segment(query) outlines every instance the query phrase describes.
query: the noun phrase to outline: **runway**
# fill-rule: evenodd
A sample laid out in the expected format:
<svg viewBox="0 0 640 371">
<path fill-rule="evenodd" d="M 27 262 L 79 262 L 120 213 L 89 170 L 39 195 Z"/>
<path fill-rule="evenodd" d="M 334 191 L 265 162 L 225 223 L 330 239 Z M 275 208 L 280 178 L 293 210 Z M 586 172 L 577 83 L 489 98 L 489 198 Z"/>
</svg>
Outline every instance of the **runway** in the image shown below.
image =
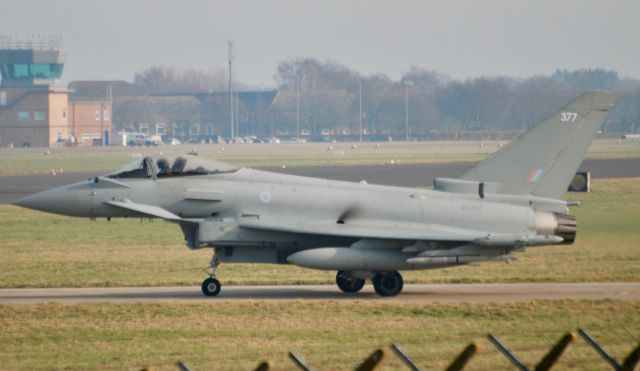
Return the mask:
<svg viewBox="0 0 640 371">
<path fill-rule="evenodd" d="M 359 294 L 343 294 L 335 285 L 262 286 L 223 286 L 219 297 L 204 297 L 198 287 L 141 287 L 119 288 L 66 288 L 44 289 L 0 289 L 0 304 L 26 304 L 55 302 L 65 304 L 90 303 L 169 303 L 173 302 L 188 303 L 210 303 L 224 301 L 276 301 L 299 300 L 309 301 L 328 300 L 355 301 L 359 300 L 398 303 L 473 303 L 496 302 L 516 302 L 536 300 L 640 300 L 640 282 L 608 282 L 604 283 L 532 283 L 510 284 L 414 284 L 406 285 L 402 294 L 392 298 L 382 298 L 374 293 L 372 287 L 368 284 Z"/>
<path fill-rule="evenodd" d="M 266 170 L 288 174 L 355 182 L 365 180 L 371 184 L 377 184 L 408 187 L 417 187 L 432 186 L 434 177 L 457 178 L 476 164 L 475 163 L 445 163 L 390 165 L 358 166 L 324 166 L 277 168 L 263 168 Z M 86 180 L 100 174 L 83 172 L 76 173 L 66 172 L 55 176 L 50 175 L 0 176 L 0 203 L 9 203 L 23 197 L 58 186 Z M 622 159 L 586 159 L 580 167 L 581 171 L 592 171 L 592 178 L 617 178 L 640 177 L 640 158 L 624 158 Z"/>
</svg>

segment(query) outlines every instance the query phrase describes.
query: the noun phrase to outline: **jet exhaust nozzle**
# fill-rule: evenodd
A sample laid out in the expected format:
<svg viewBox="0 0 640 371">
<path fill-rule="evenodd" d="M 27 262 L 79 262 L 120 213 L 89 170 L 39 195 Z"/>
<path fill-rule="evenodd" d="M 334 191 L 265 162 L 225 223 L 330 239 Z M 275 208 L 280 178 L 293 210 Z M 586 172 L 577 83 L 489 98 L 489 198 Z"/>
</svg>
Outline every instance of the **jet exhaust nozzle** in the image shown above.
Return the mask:
<svg viewBox="0 0 640 371">
<path fill-rule="evenodd" d="M 571 244 L 575 241 L 577 230 L 577 224 L 576 217 L 572 215 L 554 212 L 540 211 L 536 211 L 534 216 L 535 224 L 535 228 L 538 235 L 550 235 L 562 238 L 561 244 Z"/>
<path fill-rule="evenodd" d="M 567 214 L 554 213 L 556 217 L 557 221 L 557 226 L 554 232 L 554 235 L 563 238 L 562 244 L 573 244 L 575 240 L 577 231 L 577 221 L 575 216 Z"/>
</svg>

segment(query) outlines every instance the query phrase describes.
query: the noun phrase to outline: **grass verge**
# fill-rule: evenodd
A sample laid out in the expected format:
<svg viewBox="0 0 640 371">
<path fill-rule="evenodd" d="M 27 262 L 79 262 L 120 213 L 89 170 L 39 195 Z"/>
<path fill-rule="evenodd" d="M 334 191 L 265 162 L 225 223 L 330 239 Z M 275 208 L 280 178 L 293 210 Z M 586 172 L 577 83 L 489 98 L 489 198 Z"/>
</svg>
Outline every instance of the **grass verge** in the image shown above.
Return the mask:
<svg viewBox="0 0 640 371">
<path fill-rule="evenodd" d="M 636 346 L 640 328 L 640 303 L 619 301 L 541 301 L 507 304 L 387 304 L 383 300 L 370 302 L 240 302 L 214 302 L 203 304 L 109 304 L 64 305 L 54 304 L 0 306 L 0 344 L 0 363 L 4 369 L 137 369 L 150 366 L 159 369 L 172 369 L 176 360 L 185 360 L 195 369 L 237 370 L 254 368 L 261 360 L 270 360 L 280 369 L 295 369 L 285 355 L 289 349 L 301 355 L 316 369 L 352 369 L 375 349 L 396 342 L 420 365 L 428 369 L 443 369 L 469 342 L 477 342 L 481 350 L 469 365 L 472 370 L 511 370 L 512 366 L 485 338 L 488 331 L 498 337 L 527 364 L 535 365 L 563 334 L 579 327 L 584 328 L 618 359 L 622 359 Z M 579 338 L 562 357 L 556 369 L 602 370 L 609 366 Z M 403 369 L 401 363 L 388 351 L 384 369 Z"/>
</svg>

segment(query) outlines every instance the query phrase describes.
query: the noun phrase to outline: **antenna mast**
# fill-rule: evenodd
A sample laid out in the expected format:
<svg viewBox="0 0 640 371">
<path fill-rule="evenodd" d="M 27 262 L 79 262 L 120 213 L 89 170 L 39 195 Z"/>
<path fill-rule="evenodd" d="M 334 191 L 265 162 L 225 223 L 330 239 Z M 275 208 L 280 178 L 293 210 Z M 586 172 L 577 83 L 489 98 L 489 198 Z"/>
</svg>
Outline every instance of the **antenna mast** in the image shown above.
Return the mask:
<svg viewBox="0 0 640 371">
<path fill-rule="evenodd" d="M 229 90 L 230 112 L 230 143 L 234 142 L 233 141 L 234 135 L 234 105 L 233 101 L 234 101 L 232 85 L 232 73 L 233 51 L 233 44 L 234 44 L 232 40 L 228 40 L 228 53 L 229 75 Z"/>
</svg>

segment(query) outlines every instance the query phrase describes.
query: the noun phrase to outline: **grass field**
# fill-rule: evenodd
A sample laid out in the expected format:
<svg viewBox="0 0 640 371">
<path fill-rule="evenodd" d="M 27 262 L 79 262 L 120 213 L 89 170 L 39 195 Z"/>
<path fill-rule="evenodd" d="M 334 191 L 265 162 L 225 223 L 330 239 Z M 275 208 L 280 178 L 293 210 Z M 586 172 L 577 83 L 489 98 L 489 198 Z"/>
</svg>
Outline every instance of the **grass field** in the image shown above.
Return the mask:
<svg viewBox="0 0 640 371">
<path fill-rule="evenodd" d="M 153 222 L 125 219 L 91 221 L 31 211 L 8 205 L 0 205 L 0 287 L 65 287 L 112 286 L 198 285 L 206 275 L 202 271 L 210 259 L 211 249 L 191 251 L 185 248 L 178 226 L 160 221 Z M 588 194 L 568 194 L 569 198 L 581 199 L 582 207 L 574 208 L 579 224 L 577 244 L 566 246 L 531 248 L 511 264 L 496 262 L 438 270 L 410 272 L 403 273 L 409 283 L 541 282 L 618 281 L 640 281 L 640 179 L 598 180 L 593 182 L 593 192 Z M 317 271 L 282 265 L 222 264 L 218 277 L 225 284 L 305 284 L 333 283 L 335 272 Z"/>
<path fill-rule="evenodd" d="M 497 150 L 499 145 L 507 142 L 489 141 L 485 142 L 471 141 L 451 142 L 373 143 L 356 143 L 356 148 L 352 149 L 353 143 L 261 144 L 247 145 L 193 145 L 129 148 L 122 147 L 49 149 L 49 154 L 45 156 L 45 149 L 0 149 L 0 175 L 34 174 L 51 172 L 51 169 L 67 171 L 94 171 L 100 173 L 114 170 L 138 156 L 163 154 L 168 155 L 184 154 L 193 148 L 197 149 L 201 156 L 219 159 L 242 166 L 263 167 L 335 165 L 376 165 L 387 164 L 391 162 L 410 163 L 461 162 L 478 161 Z M 609 139 L 595 140 L 589 150 L 588 158 L 624 158 L 640 156 L 640 141 L 627 140 L 621 141 Z"/>
<path fill-rule="evenodd" d="M 485 338 L 487 331 L 497 336 L 527 364 L 534 365 L 565 332 L 583 327 L 621 361 L 640 340 L 640 302 L 614 301 L 540 301 L 493 304 L 392 303 L 384 300 L 366 301 L 332 301 L 241 302 L 217 301 L 194 304 L 58 304 L 0 305 L 0 369 L 137 369 L 148 367 L 173 370 L 176 360 L 186 360 L 194 370 L 225 370 L 250 369 L 268 358 L 280 369 L 295 369 L 285 354 L 290 349 L 303 356 L 311 366 L 320 370 L 351 369 L 377 348 L 396 342 L 424 369 L 443 369 L 470 342 L 477 342 L 482 349 L 469 365 L 472 370 L 512 370 L 512 366 Z M 182 236 L 177 225 L 134 220 L 91 221 L 37 212 L 0 204 L 0 287 L 46 287 L 198 285 L 205 276 L 201 270 L 210 259 L 211 250 L 188 251 L 183 245 Z M 449 269 L 403 273 L 407 282 L 531 282 L 640 281 L 640 179 L 594 180 L 591 194 L 567 194 L 568 198 L 582 200 L 582 207 L 572 209 L 579 219 L 578 241 L 572 246 L 531 248 L 511 264 L 491 263 Z M 478 160 L 494 149 L 463 143 L 460 147 L 417 144 L 410 150 L 385 144 L 382 149 L 344 150 L 344 155 L 326 151 L 326 147 L 301 147 L 291 152 L 276 146 L 264 147 L 260 166 L 276 165 L 286 160 L 289 167 L 309 161 L 318 164 L 382 163 L 391 157 L 406 162 Z M 131 159 L 131 151 L 88 151 L 75 149 L 43 155 L 41 150 L 0 152 L 0 167 L 3 173 L 40 172 L 59 163 L 80 170 L 109 169 Z M 334 272 L 313 271 L 290 266 L 223 264 L 218 275 L 223 284 L 251 284 L 334 283 Z M 557 369 L 603 370 L 608 365 L 579 338 L 562 358 Z M 255 160 L 238 145 L 216 156 L 241 164 Z M 593 144 L 591 157 L 629 157 L 625 151 L 608 152 L 613 143 Z M 388 348 L 383 369 L 404 369 Z"/>
<path fill-rule="evenodd" d="M 443 369 L 469 342 L 476 342 L 481 350 L 469 364 L 471 370 L 513 370 L 512 366 L 485 338 L 488 331 L 498 337 L 527 364 L 534 365 L 563 334 L 582 326 L 620 361 L 638 344 L 640 303 L 619 301 L 543 301 L 509 304 L 395 304 L 387 302 L 302 302 L 292 301 L 283 303 L 253 302 L 213 302 L 205 304 L 104 304 L 69 305 L 49 304 L 0 306 L 0 367 L 4 369 L 138 369 L 149 366 L 159 369 L 172 369 L 176 360 L 185 360 L 195 370 L 249 370 L 263 360 L 271 360 L 279 370 L 295 369 L 285 356 L 288 349 L 298 353 L 313 367 L 320 370 L 352 369 L 377 348 L 386 347 L 392 342 L 398 343 L 423 369 Z M 578 338 L 562 357 L 556 369 L 604 370 L 609 366 L 582 340 Z M 383 369 L 405 369 L 388 348 Z"/>
</svg>

